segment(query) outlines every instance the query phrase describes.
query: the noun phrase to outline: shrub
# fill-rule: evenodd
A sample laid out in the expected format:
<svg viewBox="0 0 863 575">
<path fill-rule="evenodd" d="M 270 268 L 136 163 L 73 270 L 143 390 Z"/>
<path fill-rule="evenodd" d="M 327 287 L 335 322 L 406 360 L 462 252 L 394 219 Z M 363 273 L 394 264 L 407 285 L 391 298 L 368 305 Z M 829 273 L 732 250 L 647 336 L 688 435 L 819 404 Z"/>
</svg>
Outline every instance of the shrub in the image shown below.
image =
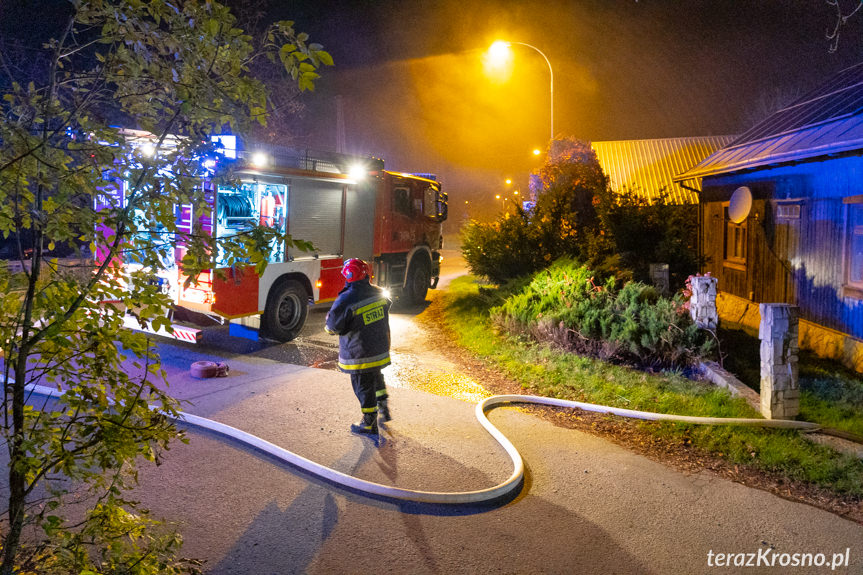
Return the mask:
<svg viewBox="0 0 863 575">
<path fill-rule="evenodd" d="M 530 274 L 548 265 L 551 260 L 537 249 L 537 241 L 535 231 L 530 225 L 528 214 L 519 208 L 515 215 L 505 214 L 492 223 L 483 223 L 472 220 L 461 229 L 461 249 L 466 262 L 473 274 L 501 283 L 509 279 Z"/>
<path fill-rule="evenodd" d="M 639 282 L 627 282 L 619 291 L 611 279 L 600 285 L 591 270 L 570 260 L 559 260 L 547 269 L 536 274 L 530 282 L 491 312 L 497 324 L 511 331 L 527 332 L 538 339 L 552 341 L 572 351 L 652 369 L 674 369 L 690 367 L 713 349 L 713 340 L 697 328 L 683 309 L 681 296 L 661 297 L 653 287 Z"/>
<path fill-rule="evenodd" d="M 697 251 L 698 223 L 696 204 L 675 205 L 663 189 L 656 198 L 649 200 L 635 190 L 628 189 L 621 192 L 603 191 L 597 195 L 597 210 L 603 235 L 607 241 L 598 248 L 606 250 L 605 254 L 591 252 L 591 263 L 606 262 L 606 266 L 614 269 L 618 276 L 627 275 L 639 281 L 649 281 L 649 263 L 665 263 L 669 265 L 671 289 L 681 288 L 686 277 L 698 270 L 699 262 Z M 613 262 L 606 261 L 609 257 L 614 258 Z"/>
<path fill-rule="evenodd" d="M 590 145 L 571 138 L 552 141 L 548 162 L 535 174 L 541 185 L 535 206 L 529 213 L 516 206 L 515 214 L 503 214 L 491 223 L 469 222 L 462 230 L 462 251 L 472 273 L 499 282 L 532 273 L 547 266 L 560 257 L 587 258 L 589 242 L 599 235 L 597 228 L 599 222 L 594 203 L 598 194 L 607 188 L 608 182 Z"/>
<path fill-rule="evenodd" d="M 698 270 L 697 241 L 697 205 L 674 205 L 663 189 L 651 200 L 634 190 L 612 191 L 594 152 L 588 143 L 569 138 L 552 141 L 547 162 L 533 174 L 532 191 L 536 193 L 536 205 L 529 213 L 517 208 L 515 215 L 503 214 L 493 223 L 470 222 L 462 229 L 462 249 L 471 273 L 500 282 L 543 269 L 558 258 L 567 257 L 587 263 L 598 277 L 615 277 L 619 280 L 649 281 L 649 263 L 669 264 L 671 288 L 682 287 L 684 278 Z"/>
</svg>

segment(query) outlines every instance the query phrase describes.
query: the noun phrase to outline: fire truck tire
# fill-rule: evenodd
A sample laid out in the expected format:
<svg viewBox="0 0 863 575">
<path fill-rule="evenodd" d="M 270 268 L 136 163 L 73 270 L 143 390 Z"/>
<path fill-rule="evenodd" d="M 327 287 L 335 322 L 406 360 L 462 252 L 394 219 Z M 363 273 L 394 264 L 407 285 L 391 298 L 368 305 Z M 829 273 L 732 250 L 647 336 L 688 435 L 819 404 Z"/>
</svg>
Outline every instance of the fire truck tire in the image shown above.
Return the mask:
<svg viewBox="0 0 863 575">
<path fill-rule="evenodd" d="M 421 260 L 412 263 L 408 271 L 408 274 L 403 293 L 405 294 L 407 302 L 412 305 L 420 304 L 425 300 L 429 287 L 431 279 L 430 272 L 430 267 L 426 261 Z"/>
<path fill-rule="evenodd" d="M 276 283 L 270 291 L 262 319 L 268 335 L 278 341 L 285 342 L 292 340 L 299 334 L 305 324 L 308 312 L 307 302 L 309 295 L 301 284 L 293 279 Z"/>
</svg>

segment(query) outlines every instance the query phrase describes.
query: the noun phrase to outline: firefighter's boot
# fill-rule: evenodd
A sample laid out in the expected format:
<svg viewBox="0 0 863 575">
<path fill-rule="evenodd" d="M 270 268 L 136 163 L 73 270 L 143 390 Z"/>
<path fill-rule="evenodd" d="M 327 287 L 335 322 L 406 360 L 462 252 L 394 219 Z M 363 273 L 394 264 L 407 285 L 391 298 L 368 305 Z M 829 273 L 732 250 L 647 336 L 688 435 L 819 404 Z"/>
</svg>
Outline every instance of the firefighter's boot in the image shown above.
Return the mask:
<svg viewBox="0 0 863 575">
<path fill-rule="evenodd" d="M 388 406 L 388 401 L 386 397 L 382 399 L 378 400 L 377 405 L 379 417 L 381 422 L 387 422 L 391 420 L 391 415 Z"/>
<path fill-rule="evenodd" d="M 357 424 L 352 424 L 350 428 L 351 432 L 358 434 L 371 434 L 373 435 L 378 433 L 377 418 L 377 413 L 364 413 L 362 418 Z"/>
</svg>

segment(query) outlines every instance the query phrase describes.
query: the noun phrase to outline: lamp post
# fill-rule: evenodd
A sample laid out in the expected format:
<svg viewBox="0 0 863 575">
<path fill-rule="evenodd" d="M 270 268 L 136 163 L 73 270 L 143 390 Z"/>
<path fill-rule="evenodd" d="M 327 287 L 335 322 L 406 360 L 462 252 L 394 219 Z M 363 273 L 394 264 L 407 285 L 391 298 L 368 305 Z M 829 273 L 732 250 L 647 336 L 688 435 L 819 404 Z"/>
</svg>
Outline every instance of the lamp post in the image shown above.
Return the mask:
<svg viewBox="0 0 863 575">
<path fill-rule="evenodd" d="M 512 188 L 513 182 L 511 178 L 506 178 L 505 183 L 505 189 L 507 194 L 511 194 L 513 192 Z M 507 212 L 507 208 L 506 203 L 509 199 L 508 197 L 505 197 L 502 205 L 502 209 L 505 214 Z"/>
<path fill-rule="evenodd" d="M 550 77 L 550 141 L 554 139 L 554 87 L 553 70 L 550 62 L 546 55 L 538 48 L 530 44 L 519 42 L 511 42 L 499 40 L 493 43 L 489 49 L 489 53 L 493 60 L 501 60 L 505 58 L 509 50 L 510 46 L 514 44 L 524 46 L 532 49 L 539 53 L 543 58 L 548 66 Z"/>
</svg>

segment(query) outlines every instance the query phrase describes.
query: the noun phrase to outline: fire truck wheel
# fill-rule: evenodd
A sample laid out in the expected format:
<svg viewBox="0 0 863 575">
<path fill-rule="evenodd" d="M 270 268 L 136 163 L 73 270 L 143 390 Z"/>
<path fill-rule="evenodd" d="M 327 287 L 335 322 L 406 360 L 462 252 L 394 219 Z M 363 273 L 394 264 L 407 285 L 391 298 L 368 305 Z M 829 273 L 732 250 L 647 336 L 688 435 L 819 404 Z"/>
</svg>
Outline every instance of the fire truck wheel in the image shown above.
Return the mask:
<svg viewBox="0 0 863 575">
<path fill-rule="evenodd" d="M 405 286 L 404 293 L 409 304 L 413 305 L 422 303 L 425 299 L 430 285 L 430 266 L 424 261 L 413 262 L 408 271 L 408 277 Z"/>
<path fill-rule="evenodd" d="M 263 317 L 267 333 L 276 340 L 286 342 L 295 338 L 304 326 L 308 312 L 307 300 L 309 296 L 301 284 L 293 279 L 276 284 L 270 291 Z"/>
</svg>

